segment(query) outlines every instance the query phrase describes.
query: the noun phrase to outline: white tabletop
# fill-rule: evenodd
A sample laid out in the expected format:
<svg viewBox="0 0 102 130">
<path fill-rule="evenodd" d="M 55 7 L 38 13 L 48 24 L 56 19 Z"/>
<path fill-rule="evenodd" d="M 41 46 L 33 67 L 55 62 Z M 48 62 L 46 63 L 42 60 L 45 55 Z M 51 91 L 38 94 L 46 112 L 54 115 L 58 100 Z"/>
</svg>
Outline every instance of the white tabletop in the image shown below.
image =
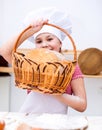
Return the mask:
<svg viewBox="0 0 102 130">
<path fill-rule="evenodd" d="M 18 113 L 8 112 L 0 112 L 0 120 L 4 120 L 6 123 L 6 125 L 5 130 L 16 130 L 17 127 L 22 123 L 26 123 L 31 126 L 35 128 L 39 128 L 38 127 L 42 128 L 42 130 L 46 130 L 44 129 L 51 130 L 78 130 L 76 129 L 83 130 L 102 130 L 102 116 L 72 116 L 57 114 L 44 114 L 46 113 L 40 114 L 32 114 L 30 115 Z"/>
</svg>

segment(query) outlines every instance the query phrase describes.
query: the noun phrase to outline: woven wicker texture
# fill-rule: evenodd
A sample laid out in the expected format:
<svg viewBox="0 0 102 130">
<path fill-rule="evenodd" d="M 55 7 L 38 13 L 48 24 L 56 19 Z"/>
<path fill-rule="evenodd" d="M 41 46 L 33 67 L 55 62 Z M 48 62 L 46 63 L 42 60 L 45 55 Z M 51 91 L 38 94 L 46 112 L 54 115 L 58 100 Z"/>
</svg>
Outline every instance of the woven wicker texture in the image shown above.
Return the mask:
<svg viewBox="0 0 102 130">
<path fill-rule="evenodd" d="M 59 27 L 51 24 L 47 24 L 47 25 L 55 27 L 59 29 L 64 32 L 68 36 L 71 41 L 72 45 L 73 45 L 74 55 L 73 61 L 67 61 L 62 54 L 61 54 L 57 52 L 45 49 L 40 48 L 38 49 L 34 49 L 25 54 L 17 52 L 17 47 L 20 41 L 24 41 L 24 40 L 26 36 L 26 32 L 32 27 L 29 27 L 23 31 L 17 40 L 14 47 L 12 64 L 14 69 L 15 81 L 17 87 L 24 89 L 29 89 L 35 91 L 37 91 L 43 93 L 56 94 L 60 94 L 65 93 L 66 90 L 69 83 L 70 83 L 74 70 L 76 63 L 76 48 L 73 40 L 69 34 L 63 29 L 62 29 Z"/>
</svg>

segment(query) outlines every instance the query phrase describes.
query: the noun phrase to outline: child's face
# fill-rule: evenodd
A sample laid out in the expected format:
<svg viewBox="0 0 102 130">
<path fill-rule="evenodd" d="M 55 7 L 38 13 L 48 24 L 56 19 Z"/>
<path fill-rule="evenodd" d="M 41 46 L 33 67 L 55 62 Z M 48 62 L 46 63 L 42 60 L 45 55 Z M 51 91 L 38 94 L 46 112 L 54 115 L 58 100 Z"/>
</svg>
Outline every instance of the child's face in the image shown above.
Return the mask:
<svg viewBox="0 0 102 130">
<path fill-rule="evenodd" d="M 43 33 L 39 35 L 38 35 L 35 40 L 35 44 L 36 48 L 46 48 L 51 50 L 58 51 L 59 52 L 62 45 L 62 44 L 58 38 L 56 36 L 49 33 Z"/>
</svg>

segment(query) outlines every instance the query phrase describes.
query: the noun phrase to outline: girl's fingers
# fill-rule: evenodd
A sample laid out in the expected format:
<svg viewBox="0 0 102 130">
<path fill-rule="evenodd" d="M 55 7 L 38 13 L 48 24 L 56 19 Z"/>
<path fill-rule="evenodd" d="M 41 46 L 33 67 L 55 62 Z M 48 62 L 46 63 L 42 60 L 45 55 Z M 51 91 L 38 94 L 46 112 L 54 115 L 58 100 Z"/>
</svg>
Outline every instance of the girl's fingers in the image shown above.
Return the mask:
<svg viewBox="0 0 102 130">
<path fill-rule="evenodd" d="M 29 24 L 33 27 L 36 27 L 41 26 L 46 23 L 48 23 L 48 19 L 43 20 L 45 19 L 39 19 L 37 20 L 30 23 L 32 24 Z"/>
</svg>

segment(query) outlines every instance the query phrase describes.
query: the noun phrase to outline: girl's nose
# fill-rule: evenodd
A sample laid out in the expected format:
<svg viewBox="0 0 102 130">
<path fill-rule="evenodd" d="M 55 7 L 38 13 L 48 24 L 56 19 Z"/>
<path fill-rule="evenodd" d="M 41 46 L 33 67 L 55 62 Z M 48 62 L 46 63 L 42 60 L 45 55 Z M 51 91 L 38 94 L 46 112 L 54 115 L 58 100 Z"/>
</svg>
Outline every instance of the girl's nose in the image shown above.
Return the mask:
<svg viewBox="0 0 102 130">
<path fill-rule="evenodd" d="M 42 47 L 48 47 L 48 43 L 44 42 L 42 43 Z"/>
</svg>

